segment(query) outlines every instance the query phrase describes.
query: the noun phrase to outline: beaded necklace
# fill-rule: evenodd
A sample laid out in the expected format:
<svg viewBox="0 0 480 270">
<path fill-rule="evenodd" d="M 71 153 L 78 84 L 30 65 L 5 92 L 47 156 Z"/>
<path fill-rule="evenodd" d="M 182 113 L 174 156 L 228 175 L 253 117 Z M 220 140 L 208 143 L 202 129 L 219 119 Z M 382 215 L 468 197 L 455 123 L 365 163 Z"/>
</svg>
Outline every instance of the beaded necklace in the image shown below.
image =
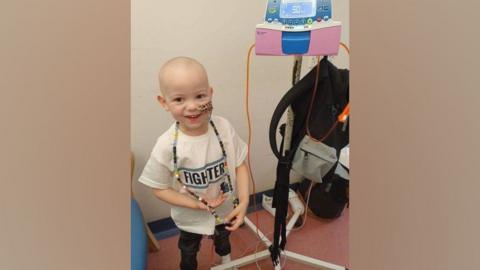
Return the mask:
<svg viewBox="0 0 480 270">
<path fill-rule="evenodd" d="M 175 125 L 174 139 L 173 144 L 173 154 L 174 176 L 176 179 L 188 193 L 207 206 L 208 210 L 215 218 L 216 225 L 225 224 L 224 219 L 218 216 L 214 208 L 211 207 L 205 199 L 199 196 L 192 191 L 187 188 L 183 183 L 180 178 L 177 161 L 177 146 L 178 138 L 179 122 L 177 121 Z M 222 151 L 222 155 L 224 160 L 224 167 L 228 182 L 228 190 L 232 192 L 232 202 L 234 208 L 238 206 L 239 202 L 238 198 L 235 198 L 233 191 L 233 188 L 231 182 L 230 175 L 228 167 L 226 151 L 225 151 L 223 143 L 220 137 L 217 129 L 213 121 L 210 118 L 209 122 L 212 127 L 220 145 Z M 225 192 L 226 188 L 223 184 L 221 187 L 222 191 Z"/>
</svg>

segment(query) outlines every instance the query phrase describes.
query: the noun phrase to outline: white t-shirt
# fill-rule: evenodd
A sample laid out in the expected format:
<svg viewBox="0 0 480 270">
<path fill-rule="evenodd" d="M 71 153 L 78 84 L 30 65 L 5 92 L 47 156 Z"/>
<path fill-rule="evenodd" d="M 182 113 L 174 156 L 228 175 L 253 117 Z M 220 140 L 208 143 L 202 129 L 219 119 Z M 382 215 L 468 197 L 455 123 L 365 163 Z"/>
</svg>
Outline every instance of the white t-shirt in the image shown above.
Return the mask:
<svg viewBox="0 0 480 270">
<path fill-rule="evenodd" d="M 181 179 L 187 188 L 203 198 L 218 198 L 222 182 L 228 183 L 224 166 L 224 160 L 219 142 L 210 123 L 208 132 L 199 136 L 188 136 L 179 130 L 177 145 L 177 164 Z M 181 192 L 186 193 L 173 175 L 173 146 L 175 123 L 159 137 L 139 179 L 141 183 L 153 188 L 162 189 L 172 188 Z M 239 138 L 231 124 L 224 118 L 217 116 L 211 116 L 225 148 L 233 192 L 237 198 L 235 168 L 242 164 L 247 154 L 247 145 Z M 215 223 L 215 217 L 207 211 L 171 205 L 171 217 L 179 229 L 189 232 L 207 235 L 213 234 Z M 225 217 L 233 208 L 232 195 L 221 205 L 215 209 L 219 217 Z"/>
</svg>

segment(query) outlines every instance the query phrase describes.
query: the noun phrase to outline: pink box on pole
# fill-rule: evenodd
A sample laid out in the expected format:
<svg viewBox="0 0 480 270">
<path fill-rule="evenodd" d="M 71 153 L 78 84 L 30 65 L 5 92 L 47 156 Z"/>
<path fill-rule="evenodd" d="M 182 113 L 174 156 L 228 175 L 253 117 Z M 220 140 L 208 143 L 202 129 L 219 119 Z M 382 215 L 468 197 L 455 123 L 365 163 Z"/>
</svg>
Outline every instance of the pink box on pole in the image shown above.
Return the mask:
<svg viewBox="0 0 480 270">
<path fill-rule="evenodd" d="M 310 25 L 292 26 L 288 26 L 272 23 L 265 23 L 257 25 L 255 39 L 255 53 L 258 55 L 276 55 L 280 56 L 289 54 L 285 52 L 283 37 L 285 32 L 297 33 L 301 32 L 306 33 L 309 37 L 308 51 L 298 54 L 307 56 L 330 55 L 337 55 L 339 48 L 341 32 L 341 22 L 330 20 L 328 21 L 324 21 Z M 306 42 L 304 40 L 298 42 Z M 291 53 L 295 55 L 296 53 Z"/>
</svg>

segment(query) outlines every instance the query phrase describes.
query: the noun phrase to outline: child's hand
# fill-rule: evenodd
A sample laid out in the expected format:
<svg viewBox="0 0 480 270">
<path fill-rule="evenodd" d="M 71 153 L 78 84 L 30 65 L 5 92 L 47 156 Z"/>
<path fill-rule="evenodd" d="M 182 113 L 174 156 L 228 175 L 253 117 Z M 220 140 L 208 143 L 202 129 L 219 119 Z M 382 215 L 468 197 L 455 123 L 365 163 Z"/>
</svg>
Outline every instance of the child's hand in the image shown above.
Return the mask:
<svg viewBox="0 0 480 270">
<path fill-rule="evenodd" d="M 224 228 L 230 231 L 235 231 L 240 225 L 244 223 L 244 218 L 246 214 L 247 210 L 247 205 L 245 204 L 240 204 L 230 212 L 225 219 L 225 222 L 230 224 Z"/>
<path fill-rule="evenodd" d="M 208 203 L 210 207 L 215 208 L 219 206 L 228 198 L 228 194 L 224 194 L 224 193 L 220 191 L 220 193 L 218 197 L 213 199 L 205 199 Z"/>
<path fill-rule="evenodd" d="M 208 204 L 211 208 L 215 208 L 219 206 L 228 198 L 228 194 L 224 194 L 223 192 L 220 192 L 219 196 L 217 198 L 211 199 L 205 199 L 208 203 Z M 204 210 L 208 210 L 208 207 L 203 203 L 199 201 L 198 204 L 199 208 Z"/>
</svg>

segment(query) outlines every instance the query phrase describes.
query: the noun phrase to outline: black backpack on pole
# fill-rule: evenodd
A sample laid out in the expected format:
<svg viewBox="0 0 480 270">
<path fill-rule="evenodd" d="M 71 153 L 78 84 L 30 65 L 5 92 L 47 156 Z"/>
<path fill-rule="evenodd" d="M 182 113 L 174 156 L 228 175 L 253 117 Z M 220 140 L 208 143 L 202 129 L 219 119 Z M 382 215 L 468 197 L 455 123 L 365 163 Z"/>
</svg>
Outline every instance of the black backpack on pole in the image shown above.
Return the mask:
<svg viewBox="0 0 480 270">
<path fill-rule="evenodd" d="M 278 160 L 272 206 L 276 209 L 273 244 L 269 247 L 272 261 L 275 266 L 279 261 L 280 250 L 284 250 L 286 242 L 286 219 L 288 208 L 289 176 L 294 155 L 302 139 L 307 133 L 307 116 L 314 86 L 317 78 L 317 86 L 310 117 L 309 126 L 310 134 L 316 138 L 322 138 L 333 126 L 349 101 L 349 71 L 345 69 L 338 69 L 325 57 L 319 62 L 318 78 L 316 66 L 291 88 L 282 98 L 274 111 L 269 128 L 269 139 L 272 150 Z M 283 155 L 281 154 L 284 142 L 283 138 L 279 150 L 276 140 L 276 133 L 280 119 L 290 105 L 294 114 L 294 120 L 292 132 L 290 149 Z M 329 135 L 322 142 L 336 149 L 337 158 L 341 149 L 349 143 L 348 132 L 349 128 L 347 123 L 335 126 Z"/>
</svg>

